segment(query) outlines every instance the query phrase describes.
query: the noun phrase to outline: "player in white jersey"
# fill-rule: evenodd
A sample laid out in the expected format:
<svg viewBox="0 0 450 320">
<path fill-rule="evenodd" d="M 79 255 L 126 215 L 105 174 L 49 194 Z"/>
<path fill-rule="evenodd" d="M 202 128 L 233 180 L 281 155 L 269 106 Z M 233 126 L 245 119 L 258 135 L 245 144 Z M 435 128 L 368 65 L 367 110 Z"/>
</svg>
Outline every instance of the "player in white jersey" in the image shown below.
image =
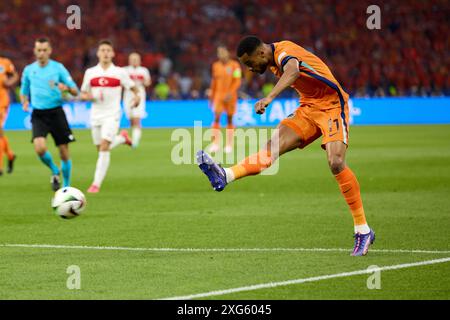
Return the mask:
<svg viewBox="0 0 450 320">
<path fill-rule="evenodd" d="M 86 70 L 81 88 L 81 99 L 85 100 L 92 101 L 91 116 L 91 126 L 93 142 L 97 146 L 98 152 L 98 158 L 93 182 L 87 191 L 90 193 L 95 193 L 99 192 L 110 163 L 110 150 L 116 146 L 122 144 L 127 144 L 131 145 L 131 141 L 128 136 L 125 130 L 118 135 L 117 133 L 120 125 L 121 113 L 120 105 L 122 93 L 122 88 L 130 89 L 134 96 L 130 106 L 135 107 L 139 105 L 140 99 L 137 87 L 123 68 L 118 67 L 113 64 L 114 50 L 111 42 L 107 40 L 101 40 L 97 52 L 97 56 L 99 60 L 99 64 Z"/>
<path fill-rule="evenodd" d="M 124 95 L 124 105 L 127 118 L 130 119 L 132 132 L 132 145 L 135 149 L 138 145 L 141 137 L 141 119 L 147 116 L 145 108 L 146 104 L 146 94 L 145 87 L 151 86 L 151 79 L 149 70 L 141 65 L 141 58 L 139 54 L 134 52 L 129 55 L 129 66 L 124 67 L 130 77 L 136 84 L 139 90 L 140 104 L 135 108 L 132 107 L 133 97 L 133 93 L 129 90 L 125 90 Z"/>
</svg>

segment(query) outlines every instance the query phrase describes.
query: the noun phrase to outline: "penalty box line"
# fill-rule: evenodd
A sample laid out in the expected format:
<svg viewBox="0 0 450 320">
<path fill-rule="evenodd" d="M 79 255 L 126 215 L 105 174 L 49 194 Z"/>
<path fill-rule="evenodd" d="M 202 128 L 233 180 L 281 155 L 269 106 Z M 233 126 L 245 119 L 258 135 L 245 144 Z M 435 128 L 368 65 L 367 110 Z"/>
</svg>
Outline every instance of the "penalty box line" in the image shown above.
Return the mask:
<svg viewBox="0 0 450 320">
<path fill-rule="evenodd" d="M 0 245 L 0 247 L 32 248 L 53 249 L 67 249 L 90 250 L 130 251 L 164 252 L 246 252 L 350 252 L 350 248 L 281 248 L 283 247 L 275 248 L 170 248 L 166 247 L 154 248 L 132 247 L 110 246 L 97 246 L 75 245 L 64 245 L 42 244 L 17 244 L 5 243 Z M 412 249 L 370 249 L 371 252 L 388 253 L 412 253 L 435 254 L 449 254 L 450 250 L 434 250 Z"/>
<path fill-rule="evenodd" d="M 182 296 L 178 296 L 160 299 L 158 300 L 187 300 L 204 298 L 242 292 L 252 291 L 264 289 L 299 284 L 337 278 L 341 278 L 374 273 L 374 272 L 381 271 L 396 270 L 435 264 L 450 262 L 450 257 L 423 261 L 412 263 L 400 264 L 376 268 L 364 269 L 355 271 L 332 274 L 320 276 L 305 278 L 276 282 L 272 282 L 259 284 L 227 289 Z"/>
</svg>

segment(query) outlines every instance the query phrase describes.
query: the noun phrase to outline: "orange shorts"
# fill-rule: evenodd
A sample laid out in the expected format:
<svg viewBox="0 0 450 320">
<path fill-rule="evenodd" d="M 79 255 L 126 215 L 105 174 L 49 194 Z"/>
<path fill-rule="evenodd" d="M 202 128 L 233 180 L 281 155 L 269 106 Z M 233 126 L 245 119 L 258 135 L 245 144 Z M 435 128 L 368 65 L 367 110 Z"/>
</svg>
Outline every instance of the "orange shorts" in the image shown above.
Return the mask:
<svg viewBox="0 0 450 320">
<path fill-rule="evenodd" d="M 224 103 L 222 99 L 218 99 L 214 100 L 213 104 L 213 108 L 215 113 L 220 113 L 225 112 L 229 115 L 233 115 L 236 113 L 237 97 L 232 97 L 228 103 Z"/>
<path fill-rule="evenodd" d="M 312 107 L 311 105 L 303 105 L 295 110 L 295 112 L 287 118 L 281 121 L 281 123 L 291 128 L 298 134 L 301 139 L 301 144 L 298 148 L 304 148 L 322 135 L 322 141 L 321 145 L 324 150 L 327 142 L 340 141 L 348 145 L 349 119 L 349 111 L 347 102 L 345 102 L 344 111 L 339 107 L 337 108 L 322 110 L 316 107 Z"/>
<path fill-rule="evenodd" d="M 5 106 L 0 106 L 0 127 L 3 128 L 6 121 L 6 120 L 8 113 L 8 106 L 4 107 Z"/>
</svg>

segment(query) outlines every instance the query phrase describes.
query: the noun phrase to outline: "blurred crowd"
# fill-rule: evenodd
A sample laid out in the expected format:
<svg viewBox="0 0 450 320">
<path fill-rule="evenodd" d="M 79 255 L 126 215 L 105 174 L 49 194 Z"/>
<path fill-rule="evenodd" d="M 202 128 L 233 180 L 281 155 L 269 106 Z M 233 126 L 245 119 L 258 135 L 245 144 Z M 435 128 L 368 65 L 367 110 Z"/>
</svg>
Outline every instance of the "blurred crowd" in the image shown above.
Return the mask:
<svg viewBox="0 0 450 320">
<path fill-rule="evenodd" d="M 172 1 L 160 0 L 43 0 L 38 2 L 25 0 L 1 0 L 0 5 L 0 55 L 11 59 L 19 71 L 33 60 L 32 49 L 35 37 L 46 36 L 51 39 L 54 50 L 53 58 L 65 64 L 79 85 L 86 68 L 96 64 L 96 45 L 99 39 L 108 38 L 114 42 L 116 53 L 115 64 L 127 65 L 127 55 L 135 50 L 142 55 L 143 65 L 150 69 L 153 82 L 149 92 L 153 99 L 190 99 L 203 98 L 210 82 L 210 67 L 216 56 L 216 48 L 220 43 L 228 46 L 233 55 L 240 38 L 248 34 L 257 35 L 267 43 L 286 39 L 294 41 L 313 52 L 325 61 L 347 92 L 354 96 L 431 96 L 450 95 L 449 64 L 449 32 L 450 10 L 448 0 L 386 0 L 381 3 L 381 30 L 369 30 L 366 26 L 368 1 L 336 0 L 176 0 Z M 261 97 L 273 87 L 274 79 L 271 75 L 257 76 L 245 71 L 240 93 L 246 97 Z M 81 30 L 69 30 L 66 26 L 66 8 L 74 3 L 81 8 Z M 284 94 L 293 95 L 292 90 Z"/>
</svg>

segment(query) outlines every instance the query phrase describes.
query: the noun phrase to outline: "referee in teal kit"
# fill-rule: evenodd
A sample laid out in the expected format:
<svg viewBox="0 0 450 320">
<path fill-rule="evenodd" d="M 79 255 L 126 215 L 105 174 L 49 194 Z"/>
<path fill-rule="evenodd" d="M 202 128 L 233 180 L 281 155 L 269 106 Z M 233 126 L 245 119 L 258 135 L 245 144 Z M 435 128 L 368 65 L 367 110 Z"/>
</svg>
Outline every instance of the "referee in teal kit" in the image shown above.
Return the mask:
<svg viewBox="0 0 450 320">
<path fill-rule="evenodd" d="M 62 108 L 62 92 L 67 91 L 74 96 L 78 95 L 79 90 L 65 67 L 60 63 L 50 59 L 52 50 L 50 42 L 47 38 L 40 38 L 35 41 L 34 50 L 36 61 L 31 64 L 26 66 L 22 74 L 20 98 L 23 106 L 23 110 L 27 112 L 30 106 L 33 108 L 31 119 L 32 127 L 32 140 L 34 148 L 40 159 L 45 165 L 49 167 L 52 173 L 51 182 L 52 189 L 55 191 L 61 187 L 59 167 L 54 163 L 51 155 L 47 149 L 46 138 L 49 132 L 54 140 L 55 144 L 59 149 L 61 161 L 61 168 L 63 179 L 63 187 L 70 186 L 72 164 L 69 153 L 68 143 L 75 141 L 64 112 Z"/>
</svg>

